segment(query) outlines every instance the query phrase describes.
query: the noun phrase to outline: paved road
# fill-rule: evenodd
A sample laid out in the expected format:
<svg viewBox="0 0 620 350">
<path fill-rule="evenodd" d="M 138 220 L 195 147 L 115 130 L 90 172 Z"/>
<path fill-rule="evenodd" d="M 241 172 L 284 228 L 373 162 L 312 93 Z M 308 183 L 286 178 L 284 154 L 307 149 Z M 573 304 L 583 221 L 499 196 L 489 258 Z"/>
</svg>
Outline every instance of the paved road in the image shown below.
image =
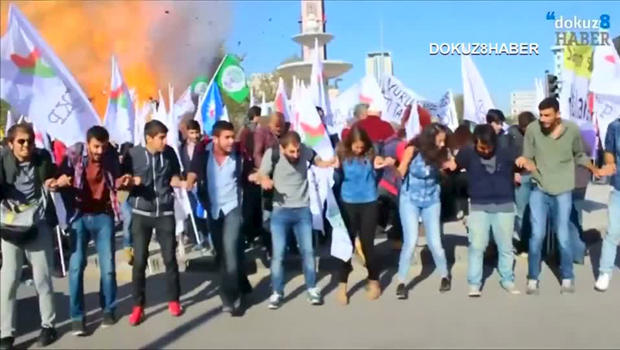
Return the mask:
<svg viewBox="0 0 620 350">
<path fill-rule="evenodd" d="M 187 311 L 181 318 L 173 318 L 168 313 L 162 289 L 162 275 L 152 276 L 147 282 L 147 320 L 137 328 L 128 327 L 127 315 L 131 307 L 129 283 L 121 282 L 119 289 L 119 314 L 124 315 L 113 328 L 100 329 L 101 314 L 97 309 L 97 281 L 88 278 L 85 289 L 89 326 L 93 333 L 90 337 L 76 338 L 69 334 L 67 279 L 55 279 L 58 304 L 59 331 L 65 334 L 50 348 L 352 348 L 428 348 L 432 347 L 471 348 L 487 347 L 496 348 L 538 348 L 542 347 L 567 348 L 620 348 L 620 276 L 613 280 L 607 294 L 593 291 L 594 271 L 600 251 L 600 244 L 595 238 L 585 265 L 575 267 L 577 290 L 575 295 L 560 295 L 558 282 L 553 269 L 544 264 L 541 279 L 541 292 L 540 296 L 508 295 L 499 286 L 497 273 L 487 268 L 488 277 L 480 299 L 467 298 L 466 260 L 458 259 L 452 268 L 453 291 L 443 294 L 438 293 L 439 280 L 431 264 L 414 265 L 410 274 L 413 287 L 408 300 L 403 301 L 395 299 L 395 256 L 385 260 L 385 269 L 380 279 L 385 292 L 378 301 L 367 301 L 363 287 L 364 271 L 357 265 L 349 280 L 353 291 L 350 305 L 343 307 L 336 303 L 332 292 L 337 285 L 331 277 L 333 263 L 327 258 L 321 262 L 319 285 L 326 297 L 324 306 L 311 306 L 306 300 L 299 268 L 289 269 L 291 278 L 286 286 L 286 302 L 280 310 L 268 310 L 266 303 L 269 293 L 269 272 L 260 266 L 250 277 L 255 289 L 251 299 L 254 304 L 241 319 L 222 314 L 214 276 L 204 272 L 187 272 L 182 274 L 183 304 Z M 31 287 L 23 286 L 19 291 L 20 303 L 19 328 L 24 334 L 17 340 L 22 346 L 31 346 L 38 332 L 36 299 Z M 597 186 L 588 191 L 589 209 L 585 216 L 585 228 L 604 230 L 606 219 L 605 206 L 608 187 Z M 524 289 L 527 266 L 527 259 L 518 257 L 515 270 L 518 286 Z M 454 224 L 445 229 L 452 234 L 463 234 L 462 227 Z M 620 268 L 620 257 L 616 263 Z"/>
</svg>

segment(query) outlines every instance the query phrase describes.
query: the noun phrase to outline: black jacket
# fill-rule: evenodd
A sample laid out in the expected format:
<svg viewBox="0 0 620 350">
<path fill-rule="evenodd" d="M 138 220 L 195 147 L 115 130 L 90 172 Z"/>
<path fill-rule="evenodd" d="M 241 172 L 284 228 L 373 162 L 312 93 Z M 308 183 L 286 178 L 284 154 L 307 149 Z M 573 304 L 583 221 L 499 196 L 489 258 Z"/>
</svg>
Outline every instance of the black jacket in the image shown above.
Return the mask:
<svg viewBox="0 0 620 350">
<path fill-rule="evenodd" d="M 151 154 L 144 146 L 136 146 L 129 151 L 127 156 L 123 160 L 122 173 L 140 177 L 141 181 L 140 185 L 132 188 L 129 195 L 129 202 L 135 213 L 157 217 L 167 215 L 173 215 L 174 211 L 174 202 L 173 189 L 170 185 L 170 181 L 173 176 L 180 176 L 180 165 L 176 154 L 172 148 L 168 145 L 162 153 Z"/>
</svg>

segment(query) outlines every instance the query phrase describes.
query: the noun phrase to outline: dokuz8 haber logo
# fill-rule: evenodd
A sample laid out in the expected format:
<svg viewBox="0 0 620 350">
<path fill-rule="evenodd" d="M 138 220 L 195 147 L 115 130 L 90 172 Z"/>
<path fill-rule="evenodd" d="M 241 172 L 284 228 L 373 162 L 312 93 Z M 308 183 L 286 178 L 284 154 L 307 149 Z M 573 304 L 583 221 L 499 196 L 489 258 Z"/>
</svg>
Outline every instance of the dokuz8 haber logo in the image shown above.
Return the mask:
<svg viewBox="0 0 620 350">
<path fill-rule="evenodd" d="M 556 45 L 566 46 L 571 45 L 610 45 L 609 34 L 607 31 L 610 27 L 610 16 L 607 14 L 603 14 L 598 18 L 581 18 L 577 16 L 568 17 L 560 16 L 556 17 L 554 11 L 548 11 L 545 19 L 553 21 L 556 32 Z"/>
</svg>

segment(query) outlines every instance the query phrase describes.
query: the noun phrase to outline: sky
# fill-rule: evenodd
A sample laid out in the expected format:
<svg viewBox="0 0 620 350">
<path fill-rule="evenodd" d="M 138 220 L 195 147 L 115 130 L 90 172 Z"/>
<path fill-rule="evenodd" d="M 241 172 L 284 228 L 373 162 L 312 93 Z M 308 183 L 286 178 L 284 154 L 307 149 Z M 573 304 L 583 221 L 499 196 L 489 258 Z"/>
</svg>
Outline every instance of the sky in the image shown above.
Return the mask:
<svg viewBox="0 0 620 350">
<path fill-rule="evenodd" d="M 545 69 L 553 71 L 553 56 L 550 49 L 555 40 L 555 29 L 551 21 L 545 19 L 547 12 L 553 11 L 556 17 L 588 19 L 598 19 L 603 13 L 610 16 L 610 34 L 612 38 L 620 35 L 620 6 L 617 1 L 329 1 L 325 1 L 326 31 L 336 36 L 327 46 L 327 59 L 342 60 L 353 64 L 353 68 L 343 75 L 339 86 L 341 91 L 359 81 L 365 74 L 365 53 L 381 50 L 381 23 L 383 23 L 383 49 L 392 53 L 394 76 L 418 94 L 432 100 L 438 100 L 448 88 L 457 94 L 462 92 L 460 56 L 429 55 L 429 43 L 462 43 L 487 42 L 500 44 L 513 42 L 539 43 L 539 56 L 474 56 L 473 61 L 477 66 L 497 107 L 508 113 L 510 104 L 510 93 L 514 91 L 534 90 L 534 78 L 543 78 Z M 279 1 L 234 1 L 233 6 L 233 29 L 226 42 L 227 50 L 240 55 L 246 55 L 243 64 L 247 74 L 271 72 L 285 59 L 301 52 L 300 46 L 290 38 L 300 31 L 301 6 L 299 0 Z"/>
</svg>

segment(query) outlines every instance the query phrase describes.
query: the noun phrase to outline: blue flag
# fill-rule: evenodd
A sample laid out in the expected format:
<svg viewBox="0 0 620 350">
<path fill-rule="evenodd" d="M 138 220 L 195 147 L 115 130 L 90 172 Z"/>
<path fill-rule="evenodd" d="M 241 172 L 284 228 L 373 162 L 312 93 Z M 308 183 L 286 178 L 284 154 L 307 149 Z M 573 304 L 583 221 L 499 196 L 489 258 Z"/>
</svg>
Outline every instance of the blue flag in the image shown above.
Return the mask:
<svg viewBox="0 0 620 350">
<path fill-rule="evenodd" d="M 216 122 L 221 119 L 228 120 L 227 112 L 219 89 L 216 83 L 213 83 L 209 86 L 199 110 L 200 110 L 201 119 L 204 133 L 210 136 L 212 135 L 213 127 Z"/>
</svg>

